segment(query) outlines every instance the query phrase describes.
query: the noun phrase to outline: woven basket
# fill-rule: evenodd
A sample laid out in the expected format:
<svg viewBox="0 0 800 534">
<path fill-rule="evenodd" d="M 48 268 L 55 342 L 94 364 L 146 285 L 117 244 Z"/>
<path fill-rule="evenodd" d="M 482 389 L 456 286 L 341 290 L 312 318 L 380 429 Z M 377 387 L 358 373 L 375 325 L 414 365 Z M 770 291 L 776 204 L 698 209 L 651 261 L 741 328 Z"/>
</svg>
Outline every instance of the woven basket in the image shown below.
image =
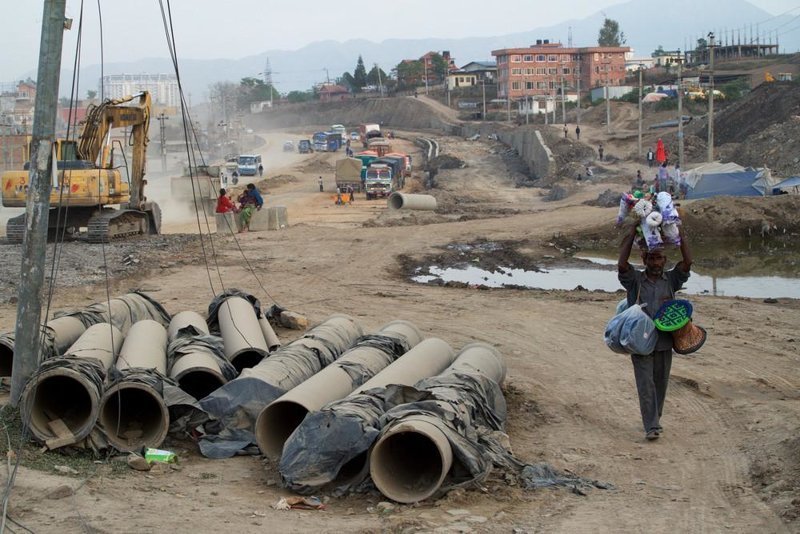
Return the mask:
<svg viewBox="0 0 800 534">
<path fill-rule="evenodd" d="M 707 338 L 707 334 L 706 330 L 690 321 L 684 326 L 679 329 L 672 332 L 673 340 L 673 347 L 674 351 L 680 354 L 689 354 L 701 349 Z"/>
</svg>

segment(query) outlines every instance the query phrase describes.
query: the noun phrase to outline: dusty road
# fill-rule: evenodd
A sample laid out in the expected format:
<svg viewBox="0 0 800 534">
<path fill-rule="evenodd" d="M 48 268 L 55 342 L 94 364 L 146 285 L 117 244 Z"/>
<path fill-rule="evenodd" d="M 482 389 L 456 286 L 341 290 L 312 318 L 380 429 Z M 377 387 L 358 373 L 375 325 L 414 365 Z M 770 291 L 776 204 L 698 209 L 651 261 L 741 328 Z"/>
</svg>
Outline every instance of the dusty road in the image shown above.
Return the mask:
<svg viewBox="0 0 800 534">
<path fill-rule="evenodd" d="M 438 196 L 450 214 L 388 213 L 383 202 L 357 198 L 352 206 L 334 206 L 330 193 L 317 192 L 317 176 L 332 182 L 332 155 L 294 156 L 282 167 L 267 173 L 294 176 L 268 185 L 267 204 L 288 206 L 290 225 L 286 230 L 215 238 L 216 262 L 193 244 L 174 254 L 170 265 L 144 258 L 141 269 L 111 282 L 112 293 L 143 285 L 173 313 L 188 309 L 203 312 L 222 282 L 305 314 L 315 323 L 334 313 L 349 313 L 371 331 L 394 319 L 405 319 L 458 348 L 473 340 L 494 344 L 507 360 L 508 433 L 515 455 L 528 462 L 545 461 L 580 475 L 612 483 L 616 490 L 593 490 L 583 497 L 563 489 L 524 491 L 495 476 L 480 487 L 454 491 L 442 500 L 377 513 L 378 495 L 331 498 L 325 511 L 276 511 L 269 507 L 284 495 L 275 467 L 253 456 L 211 461 L 199 456 L 190 442 L 167 442 L 181 456 L 180 469 L 156 474 L 114 470 L 105 462 L 74 478 L 23 467 L 18 476 L 8 512 L 34 532 L 253 531 L 288 532 L 396 531 L 511 532 L 515 528 L 530 532 L 788 532 L 798 530 L 800 474 L 800 361 L 797 329 L 800 303 L 782 298 L 775 304 L 739 298 L 695 297 L 696 318 L 709 332 L 709 342 L 693 357 L 676 357 L 664 415 L 665 436 L 653 443 L 643 440 L 630 360 L 606 349 L 601 333 L 620 295 L 579 291 L 485 290 L 419 285 L 409 282 L 399 267 L 398 256 L 422 258 L 450 244 L 480 241 L 521 241 L 532 259 L 560 253 L 549 244 L 556 234 L 580 235 L 611 225 L 616 209 L 587 207 L 581 202 L 595 197 L 609 184 L 579 184 L 566 200 L 545 203 L 538 189 L 517 189 L 491 145 L 443 137 L 443 152 L 463 158 L 467 168 L 440 172 Z M 55 310 L 105 298 L 102 283 L 59 289 Z M 15 308 L 0 304 L 0 326 L 5 331 L 13 325 Z M 167 230 L 192 232 L 192 222 L 175 222 Z M 247 270 L 235 238 L 255 272 Z M 467 509 L 471 520 L 449 512 Z M 49 492 L 65 484 L 64 497 Z M 298 333 L 279 331 L 285 342 Z"/>
</svg>

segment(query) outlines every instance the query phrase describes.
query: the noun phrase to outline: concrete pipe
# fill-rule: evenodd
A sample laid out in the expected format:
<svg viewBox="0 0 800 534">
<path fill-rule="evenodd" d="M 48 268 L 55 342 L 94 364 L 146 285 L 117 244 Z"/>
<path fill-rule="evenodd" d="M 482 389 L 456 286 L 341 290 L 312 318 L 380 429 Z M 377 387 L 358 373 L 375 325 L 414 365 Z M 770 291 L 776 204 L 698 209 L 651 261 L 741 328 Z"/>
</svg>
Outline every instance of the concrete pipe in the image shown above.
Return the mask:
<svg viewBox="0 0 800 534">
<path fill-rule="evenodd" d="M 99 422 L 105 431 L 109 443 L 120 451 L 133 451 L 145 446 L 158 447 L 166 437 L 169 425 L 169 413 L 157 386 L 145 381 L 124 378 L 108 388 L 102 399 L 99 418 Z M 135 323 L 131 327 L 120 352 L 116 367 L 121 373 L 152 369 L 163 375 L 167 373 L 167 331 L 161 324 L 153 320 L 143 320 Z"/>
<path fill-rule="evenodd" d="M 347 396 L 353 389 L 385 368 L 399 356 L 391 352 L 393 347 L 387 347 L 386 351 L 373 345 L 359 345 L 349 350 L 333 363 L 283 395 L 262 410 L 256 421 L 255 432 L 258 445 L 263 454 L 276 461 L 281 455 L 284 443 L 309 412 L 318 410 L 327 403 Z M 395 339 L 411 348 L 419 344 L 422 339 L 420 331 L 410 322 L 398 320 L 388 323 L 375 334 Z M 357 383 L 352 374 L 356 368 L 361 374 Z"/>
<path fill-rule="evenodd" d="M 426 338 L 402 357 L 398 359 L 380 372 L 367 382 L 352 392 L 351 396 L 357 395 L 374 388 L 383 388 L 391 384 L 406 385 L 410 386 L 423 379 L 440 373 L 454 361 L 455 353 L 448 343 L 438 338 Z"/>
<path fill-rule="evenodd" d="M 266 318 L 263 317 L 258 319 L 261 330 L 267 344 L 269 351 L 272 352 L 281 347 L 281 343 L 278 337 L 274 331 L 270 323 Z"/>
<path fill-rule="evenodd" d="M 45 326 L 47 333 L 44 339 L 48 346 L 42 347 L 41 352 L 45 358 L 62 354 L 85 332 L 86 327 L 79 319 L 69 316 L 64 316 L 49 321 Z M 11 376 L 12 372 L 15 342 L 13 332 L 0 337 L 0 377 L 6 377 Z"/>
<path fill-rule="evenodd" d="M 381 437 L 375 444 L 369 456 L 370 474 L 375 485 L 382 494 L 398 503 L 415 503 L 430 497 L 439 489 L 452 465 L 452 450 L 446 435 L 435 425 L 436 419 L 429 416 L 412 416 L 404 419 L 383 432 Z"/>
<path fill-rule="evenodd" d="M 102 392 L 102 382 L 115 357 L 123 343 L 123 336 L 117 328 L 107 323 L 98 323 L 87 329 L 64 354 L 65 358 L 55 358 L 47 361 L 54 365 L 36 376 L 25 388 L 22 398 L 23 413 L 30 413 L 29 428 L 34 436 L 54 448 L 74 444 L 88 436 L 97 421 Z M 92 376 L 94 369 L 80 365 L 80 360 L 94 360 L 100 363 L 103 373 Z"/>
<path fill-rule="evenodd" d="M 371 477 L 377 488 L 384 496 L 401 503 L 413 503 L 429 498 L 439 490 L 452 465 L 453 455 L 449 441 L 441 428 L 444 423 L 435 417 L 426 415 L 413 415 L 396 420 L 384 429 L 371 451 L 369 461 Z M 499 351 L 487 343 L 471 343 L 463 348 L 456 359 L 440 376 L 458 373 L 483 375 L 499 385 L 505 379 L 506 367 Z M 463 426 L 470 427 L 472 422 L 469 418 L 468 411 L 461 408 Z M 460 391 L 454 391 L 454 398 L 458 399 Z M 447 403 L 458 404 L 457 400 Z M 443 386 L 432 385 L 438 389 Z"/>
<path fill-rule="evenodd" d="M 171 320 L 167 329 L 168 341 L 171 342 L 175 340 L 179 335 L 179 331 L 187 327 L 191 326 L 195 328 L 198 333 L 209 335 L 209 329 L 205 319 L 199 314 L 193 311 L 184 311 L 175 315 Z"/>
<path fill-rule="evenodd" d="M 256 366 L 270 352 L 263 334 L 254 309 L 250 302 L 240 297 L 229 297 L 220 305 L 218 313 L 220 332 L 223 339 L 226 358 L 231 362 L 238 371 Z"/>
<path fill-rule="evenodd" d="M 402 209 L 419 210 L 428 210 L 432 211 L 437 209 L 437 203 L 436 198 L 430 195 L 412 194 L 406 194 L 397 192 L 393 192 L 388 199 L 388 208 L 396 210 Z"/>
<path fill-rule="evenodd" d="M 213 356 L 207 352 L 198 350 L 181 356 L 176 360 L 171 369 L 169 376 L 178 383 L 181 389 L 198 400 L 205 397 L 228 382 L 221 371 L 217 362 Z"/>
</svg>

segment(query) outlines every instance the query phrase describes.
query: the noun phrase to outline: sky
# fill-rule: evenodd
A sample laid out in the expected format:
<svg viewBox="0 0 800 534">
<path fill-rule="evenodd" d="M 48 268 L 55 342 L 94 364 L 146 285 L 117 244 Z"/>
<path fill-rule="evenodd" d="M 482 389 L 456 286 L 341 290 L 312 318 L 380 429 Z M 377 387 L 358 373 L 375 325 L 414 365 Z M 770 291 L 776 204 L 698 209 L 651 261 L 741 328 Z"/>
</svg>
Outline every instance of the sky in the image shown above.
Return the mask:
<svg viewBox="0 0 800 534">
<path fill-rule="evenodd" d="M 169 2 L 172 15 L 177 52 L 180 59 L 240 58 L 270 50 L 293 50 L 316 41 L 362 39 L 378 42 L 392 38 L 452 38 L 502 35 L 586 17 L 625 0 L 491 0 L 397 0 L 393 2 L 369 1 L 292 0 L 279 2 L 272 0 L 161 0 L 165 6 Z M 105 63 L 153 57 L 169 57 L 158 0 L 90 0 L 84 2 L 84 28 L 81 60 L 83 65 L 101 64 L 98 7 L 99 3 L 103 21 L 103 58 Z M 0 0 L 0 13 L 5 21 L 0 37 L 0 84 L 12 82 L 28 73 L 36 73 L 43 7 L 43 0 Z M 81 0 L 67 0 L 67 16 L 74 19 L 73 29 L 65 33 L 62 66 L 71 65 L 74 57 Z M 750 0 L 753 4 L 775 15 L 800 7 L 800 0 Z"/>
</svg>

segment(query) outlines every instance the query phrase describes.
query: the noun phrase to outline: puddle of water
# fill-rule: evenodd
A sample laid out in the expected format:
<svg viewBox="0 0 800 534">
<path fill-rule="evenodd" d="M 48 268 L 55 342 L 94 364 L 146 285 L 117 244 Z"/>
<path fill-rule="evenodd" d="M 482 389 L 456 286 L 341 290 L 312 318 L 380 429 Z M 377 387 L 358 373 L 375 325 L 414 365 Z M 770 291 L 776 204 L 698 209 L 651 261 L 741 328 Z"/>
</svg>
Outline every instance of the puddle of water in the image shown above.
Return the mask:
<svg viewBox="0 0 800 534">
<path fill-rule="evenodd" d="M 490 287 L 519 286 L 529 288 L 571 290 L 579 285 L 589 290 L 600 290 L 614 292 L 621 288 L 617 278 L 616 270 L 589 268 L 556 267 L 542 272 L 535 272 L 518 269 L 503 269 L 493 272 L 470 266 L 463 268 L 443 268 L 432 266 L 427 269 L 427 273 L 414 276 L 412 280 L 419 283 L 428 283 L 436 279 Z M 682 291 L 686 294 L 710 294 L 720 296 L 737 296 L 751 298 L 789 298 L 800 299 L 800 278 L 794 278 L 775 276 L 732 276 L 728 277 L 704 275 L 702 271 L 693 270 L 692 275 Z M 603 258 L 581 257 L 596 264 L 609 266 L 616 265 L 616 261 Z"/>
</svg>

